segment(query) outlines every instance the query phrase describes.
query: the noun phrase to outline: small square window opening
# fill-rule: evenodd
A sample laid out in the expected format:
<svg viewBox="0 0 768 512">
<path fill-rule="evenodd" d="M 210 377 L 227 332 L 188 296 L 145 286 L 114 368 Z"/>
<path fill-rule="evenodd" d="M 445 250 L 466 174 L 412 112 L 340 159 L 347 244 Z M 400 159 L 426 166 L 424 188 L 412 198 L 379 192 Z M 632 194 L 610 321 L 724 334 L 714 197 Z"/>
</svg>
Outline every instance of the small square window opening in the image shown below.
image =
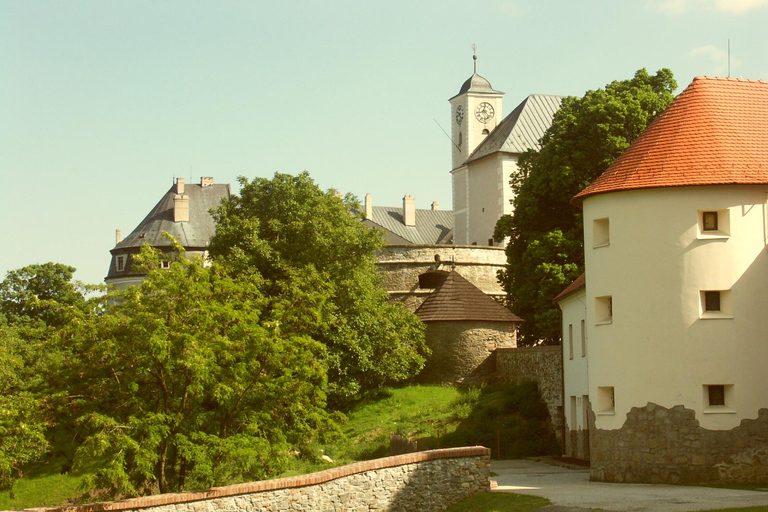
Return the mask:
<svg viewBox="0 0 768 512">
<path fill-rule="evenodd" d="M 704 291 L 705 299 L 705 311 L 721 311 L 721 295 L 720 291 Z"/>
<path fill-rule="evenodd" d="M 717 211 L 706 211 L 702 213 L 703 231 L 719 231 L 719 217 Z"/>
<path fill-rule="evenodd" d="M 709 406 L 725 406 L 725 385 L 707 385 L 708 391 L 708 398 Z"/>
</svg>

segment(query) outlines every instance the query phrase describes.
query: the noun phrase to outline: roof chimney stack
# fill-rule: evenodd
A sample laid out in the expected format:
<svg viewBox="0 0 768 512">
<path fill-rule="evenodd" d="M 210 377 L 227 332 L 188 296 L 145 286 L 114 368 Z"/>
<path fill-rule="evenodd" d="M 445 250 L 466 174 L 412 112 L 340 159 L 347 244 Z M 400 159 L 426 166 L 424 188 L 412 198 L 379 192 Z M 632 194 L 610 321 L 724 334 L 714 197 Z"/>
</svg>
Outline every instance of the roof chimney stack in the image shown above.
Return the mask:
<svg viewBox="0 0 768 512">
<path fill-rule="evenodd" d="M 403 199 L 403 214 L 404 224 L 407 226 L 416 226 L 416 215 L 415 200 L 413 196 L 409 194 L 406 194 Z"/>
<path fill-rule="evenodd" d="M 212 177 L 201 177 L 201 181 L 200 184 L 203 188 L 211 186 L 214 184 L 214 178 Z"/>
<path fill-rule="evenodd" d="M 184 194 L 184 188 L 185 183 L 183 178 L 177 178 L 176 183 L 176 193 L 179 194 Z"/>
<path fill-rule="evenodd" d="M 436 200 L 432 202 L 431 209 L 433 211 L 437 211 L 440 209 L 439 206 L 438 202 Z"/>
<path fill-rule="evenodd" d="M 365 198 L 364 206 L 365 208 L 365 219 L 370 220 L 372 219 L 373 213 L 372 195 L 370 193 L 366 193 Z"/>
<path fill-rule="evenodd" d="M 119 228 L 117 229 L 116 230 L 115 236 L 116 240 L 116 245 L 120 243 L 122 240 L 121 231 Z"/>
</svg>

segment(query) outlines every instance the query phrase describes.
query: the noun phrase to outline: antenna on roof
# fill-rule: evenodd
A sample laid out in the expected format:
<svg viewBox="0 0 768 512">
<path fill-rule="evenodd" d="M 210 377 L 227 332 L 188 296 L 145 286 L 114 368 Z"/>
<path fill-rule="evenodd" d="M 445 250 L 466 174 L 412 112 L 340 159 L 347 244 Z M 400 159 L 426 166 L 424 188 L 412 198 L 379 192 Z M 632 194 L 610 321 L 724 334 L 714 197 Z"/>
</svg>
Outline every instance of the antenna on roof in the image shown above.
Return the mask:
<svg viewBox="0 0 768 512">
<path fill-rule="evenodd" d="M 457 150 L 461 151 L 461 148 L 455 143 L 451 137 L 442 127 L 437 120 L 433 118 L 433 119 L 438 126 L 444 134 L 448 137 L 452 144 Z"/>
<path fill-rule="evenodd" d="M 472 46 L 473 54 L 473 58 L 474 72 L 476 75 L 477 61 L 476 46 L 473 42 Z"/>
<path fill-rule="evenodd" d="M 730 78 L 731 73 L 730 66 L 730 39 L 728 39 L 727 53 L 728 57 L 728 73 L 727 77 Z"/>
</svg>

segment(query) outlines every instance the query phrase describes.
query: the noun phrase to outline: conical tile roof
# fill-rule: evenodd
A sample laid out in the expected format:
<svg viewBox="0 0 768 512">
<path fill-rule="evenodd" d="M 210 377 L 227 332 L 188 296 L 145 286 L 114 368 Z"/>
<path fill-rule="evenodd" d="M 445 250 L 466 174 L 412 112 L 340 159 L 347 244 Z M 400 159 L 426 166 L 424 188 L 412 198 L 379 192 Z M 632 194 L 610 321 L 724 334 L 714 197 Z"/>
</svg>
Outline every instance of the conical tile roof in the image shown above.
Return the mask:
<svg viewBox="0 0 768 512">
<path fill-rule="evenodd" d="M 512 313 L 506 308 L 487 295 L 455 271 L 451 271 L 446 278 L 442 285 L 431 294 L 427 298 L 416 311 L 416 315 L 424 322 L 439 321 L 478 321 L 501 322 L 522 322 L 523 320 Z"/>
</svg>

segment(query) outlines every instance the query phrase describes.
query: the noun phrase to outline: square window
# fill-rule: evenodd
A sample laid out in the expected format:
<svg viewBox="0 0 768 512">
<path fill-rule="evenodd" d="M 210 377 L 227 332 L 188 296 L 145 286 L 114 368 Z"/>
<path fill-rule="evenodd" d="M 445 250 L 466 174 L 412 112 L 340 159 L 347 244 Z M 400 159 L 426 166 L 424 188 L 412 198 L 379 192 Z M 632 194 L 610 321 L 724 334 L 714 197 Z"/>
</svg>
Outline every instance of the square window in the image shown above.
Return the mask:
<svg viewBox="0 0 768 512">
<path fill-rule="evenodd" d="M 709 312 L 710 311 L 721 311 L 721 296 L 720 291 L 704 291 L 705 301 L 705 306 L 704 310 Z"/>
<path fill-rule="evenodd" d="M 718 213 L 717 211 L 703 211 L 702 214 L 702 231 L 719 231 Z"/>
<path fill-rule="evenodd" d="M 595 297 L 595 314 L 596 324 L 604 324 L 612 322 L 612 296 Z"/>
<path fill-rule="evenodd" d="M 598 387 L 597 392 L 597 414 L 615 414 L 615 395 L 613 386 L 606 386 L 604 387 Z"/>
<path fill-rule="evenodd" d="M 597 219 L 593 221 L 593 248 L 608 246 L 610 243 L 610 239 L 609 218 L 603 218 L 601 219 Z"/>
<path fill-rule="evenodd" d="M 725 406 L 725 385 L 707 385 L 708 391 L 708 406 Z"/>
</svg>

